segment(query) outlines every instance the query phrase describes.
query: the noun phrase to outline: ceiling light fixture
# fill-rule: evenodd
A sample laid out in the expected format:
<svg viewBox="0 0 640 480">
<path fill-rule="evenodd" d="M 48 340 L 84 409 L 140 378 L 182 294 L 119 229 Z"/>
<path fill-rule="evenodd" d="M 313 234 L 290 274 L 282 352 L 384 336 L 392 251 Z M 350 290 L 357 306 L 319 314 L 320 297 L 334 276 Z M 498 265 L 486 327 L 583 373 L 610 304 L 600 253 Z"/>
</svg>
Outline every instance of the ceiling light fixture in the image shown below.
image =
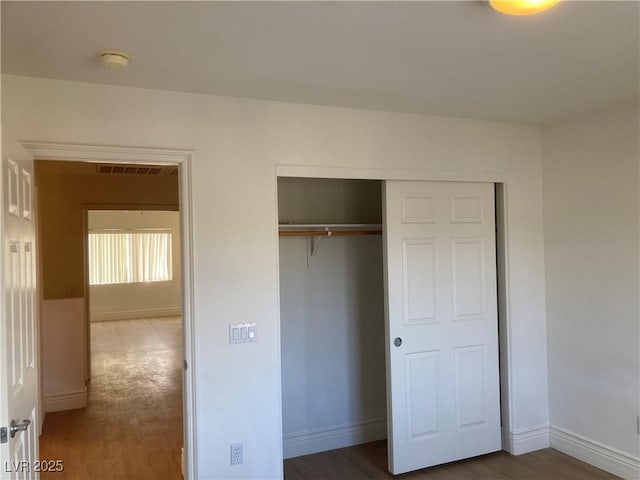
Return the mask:
<svg viewBox="0 0 640 480">
<path fill-rule="evenodd" d="M 510 15 L 518 15 L 520 16 L 537 14 L 550 8 L 557 4 L 559 0 L 489 0 L 491 7 L 502 13 Z"/>
<path fill-rule="evenodd" d="M 127 66 L 129 59 L 129 55 L 125 52 L 114 50 L 105 50 L 99 53 L 99 57 L 102 62 L 106 67 L 115 68 L 123 68 Z"/>
</svg>

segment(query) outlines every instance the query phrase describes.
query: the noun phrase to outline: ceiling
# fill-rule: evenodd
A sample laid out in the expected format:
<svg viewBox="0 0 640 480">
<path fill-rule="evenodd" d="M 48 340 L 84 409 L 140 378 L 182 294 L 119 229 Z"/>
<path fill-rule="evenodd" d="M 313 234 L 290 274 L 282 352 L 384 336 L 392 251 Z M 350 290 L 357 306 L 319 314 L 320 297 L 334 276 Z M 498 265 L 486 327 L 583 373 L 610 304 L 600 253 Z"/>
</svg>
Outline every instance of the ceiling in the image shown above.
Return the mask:
<svg viewBox="0 0 640 480">
<path fill-rule="evenodd" d="M 557 121 L 616 103 L 638 101 L 640 2 L 565 1 L 537 17 L 509 17 L 493 11 L 481 1 L 417 2 L 186 2 L 182 1 L 138 2 L 14 2 L 2 1 L 2 73 L 148 88 L 317 104 L 541 124 Z M 109 48 L 131 52 L 130 66 L 120 71 L 105 69 L 97 59 L 98 51 Z"/>
</svg>

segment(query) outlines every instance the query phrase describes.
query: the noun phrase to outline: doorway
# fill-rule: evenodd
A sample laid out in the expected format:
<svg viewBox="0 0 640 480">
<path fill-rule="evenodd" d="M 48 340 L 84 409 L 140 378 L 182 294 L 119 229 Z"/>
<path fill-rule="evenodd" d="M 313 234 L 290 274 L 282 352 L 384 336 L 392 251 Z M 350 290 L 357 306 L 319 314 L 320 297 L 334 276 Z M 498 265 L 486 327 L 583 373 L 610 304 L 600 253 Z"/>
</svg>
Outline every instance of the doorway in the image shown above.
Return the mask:
<svg viewBox="0 0 640 480">
<path fill-rule="evenodd" d="M 497 274 L 495 220 L 495 186 L 491 183 L 476 183 L 391 181 L 383 183 L 383 204 L 373 198 L 362 201 L 369 206 L 378 204 L 385 211 L 383 226 L 385 243 L 383 247 L 385 270 L 386 337 L 377 357 L 386 357 L 386 374 L 379 383 L 386 384 L 389 446 L 389 470 L 400 473 L 501 449 L 501 441 Z M 307 268 L 314 268 L 313 257 L 332 240 L 313 241 L 315 235 L 337 236 L 339 231 L 356 225 L 330 225 L 343 222 L 332 219 L 320 219 L 317 212 L 336 201 L 336 196 L 318 197 L 318 185 L 333 180 L 280 178 L 278 182 L 280 245 L 280 263 L 283 409 L 288 402 L 291 376 L 287 369 L 290 363 L 305 371 L 305 362 L 291 362 L 289 349 L 306 349 L 300 342 L 285 342 L 290 327 L 291 305 L 308 303 L 316 291 L 304 287 L 303 278 L 291 281 L 290 253 L 283 254 L 283 231 L 296 229 L 307 236 Z M 283 411 L 284 449 L 285 457 L 328 450 L 384 438 L 379 431 L 368 438 L 367 423 L 330 425 L 287 437 L 287 412 Z M 298 210 L 306 210 L 307 220 L 289 220 L 281 215 L 288 210 L 281 204 L 291 190 L 291 182 L 300 184 L 297 192 L 307 191 L 294 204 Z M 333 365 L 335 349 L 330 342 L 344 344 L 350 340 L 336 330 L 322 353 L 314 353 L 314 361 L 322 363 L 322 357 Z M 308 450 L 288 455 L 290 438 L 304 441 Z M 303 371 L 298 377 L 304 391 L 313 390 L 314 377 Z M 356 337 L 374 329 L 361 323 L 355 327 Z M 343 368 L 327 367 L 327 374 L 341 379 Z M 359 293 L 375 304 L 376 291 L 368 286 L 369 291 Z M 304 318 L 297 318 L 298 328 L 304 332 L 309 329 Z M 357 204 L 343 202 L 339 208 L 357 211 Z M 288 299 L 293 285 L 302 285 L 302 291 Z M 324 408 L 324 397 L 317 395 L 310 400 Z M 293 308 L 293 315 L 304 317 L 306 311 Z M 366 222 L 355 219 L 358 226 L 376 228 Z M 351 380 L 349 389 L 357 390 L 358 382 Z M 339 278 L 323 282 L 333 287 Z M 299 416 L 308 417 L 304 409 L 298 408 Z M 317 293 L 323 296 L 322 281 Z M 367 345 L 375 344 L 374 334 Z M 374 355 L 368 363 L 375 365 Z M 332 388 L 341 388 L 338 381 Z"/>
<path fill-rule="evenodd" d="M 74 145 L 55 145 L 30 142 L 26 147 L 38 160 L 55 159 L 46 163 L 57 164 L 57 168 L 61 168 L 63 164 L 74 163 L 77 167 L 94 170 L 107 163 L 102 155 L 108 155 L 110 167 L 132 168 L 133 164 L 137 164 L 138 169 L 155 170 L 173 169 L 171 181 L 176 184 L 175 193 L 175 205 L 180 204 L 182 225 L 190 225 L 189 197 L 190 193 L 189 176 L 190 152 L 111 147 L 94 147 Z M 185 468 L 193 475 L 195 429 L 190 424 L 189 419 L 193 417 L 193 397 L 192 393 L 193 377 L 191 371 L 185 369 L 184 378 L 178 382 L 181 387 L 184 382 L 184 406 L 185 420 L 179 422 L 180 426 L 176 443 L 185 446 Z M 184 332 L 178 323 L 173 329 L 181 338 L 176 343 L 180 350 L 184 347 L 184 356 L 181 350 L 176 359 L 179 364 L 179 376 L 182 377 L 182 364 L 192 359 L 191 315 L 192 307 L 190 294 L 191 288 L 191 266 L 188 260 L 184 264 L 183 274 L 185 294 L 183 298 Z M 178 258 L 190 258 L 191 245 L 190 240 L 190 228 L 182 230 L 179 236 L 182 241 L 182 247 L 178 254 Z M 116 209 L 129 208 L 135 203 L 122 198 L 119 204 L 115 205 Z M 91 441 L 100 442 L 104 448 L 109 446 L 109 438 L 90 437 Z M 82 294 L 82 290 L 67 289 L 64 293 L 71 297 Z M 180 460 L 179 456 L 172 455 L 180 477 Z M 147 197 L 147 201 L 166 209 L 166 205 L 159 205 L 152 195 Z M 65 217 L 69 218 L 73 214 L 62 206 L 61 210 L 66 212 Z M 157 427 L 153 422 L 145 426 L 151 430 Z M 82 273 L 85 269 L 68 268 L 77 274 L 78 270 Z M 182 403 L 183 395 L 181 391 L 176 397 Z M 65 241 L 74 242 L 69 235 Z M 79 252 L 84 251 L 84 245 L 80 245 Z M 41 240 L 47 233 L 40 232 Z M 84 335 L 88 334 L 88 328 L 84 328 Z M 95 469 L 90 476 L 96 478 Z M 65 218 L 60 222 L 64 228 Z M 64 162 L 71 158 L 74 162 Z M 80 185 L 72 185 L 76 190 Z M 107 461 L 103 454 L 102 461 Z M 95 160 L 90 163 L 86 159 Z M 86 207 L 95 202 L 89 202 Z M 116 193 L 120 189 L 113 189 Z M 182 438 L 184 429 L 184 442 Z M 46 399 L 42 403 L 46 405 Z"/>
</svg>

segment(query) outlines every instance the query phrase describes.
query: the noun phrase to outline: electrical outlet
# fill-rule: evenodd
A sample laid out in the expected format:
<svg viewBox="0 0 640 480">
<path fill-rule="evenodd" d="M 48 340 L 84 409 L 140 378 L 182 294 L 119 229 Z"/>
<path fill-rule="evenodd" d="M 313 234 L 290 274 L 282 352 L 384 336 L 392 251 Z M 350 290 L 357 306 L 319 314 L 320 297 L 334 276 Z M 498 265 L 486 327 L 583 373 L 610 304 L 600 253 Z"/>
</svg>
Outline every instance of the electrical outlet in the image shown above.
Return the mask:
<svg viewBox="0 0 640 480">
<path fill-rule="evenodd" d="M 231 465 L 234 465 L 243 463 L 243 446 L 240 442 L 239 444 L 232 444 L 230 447 L 230 461 Z"/>
</svg>

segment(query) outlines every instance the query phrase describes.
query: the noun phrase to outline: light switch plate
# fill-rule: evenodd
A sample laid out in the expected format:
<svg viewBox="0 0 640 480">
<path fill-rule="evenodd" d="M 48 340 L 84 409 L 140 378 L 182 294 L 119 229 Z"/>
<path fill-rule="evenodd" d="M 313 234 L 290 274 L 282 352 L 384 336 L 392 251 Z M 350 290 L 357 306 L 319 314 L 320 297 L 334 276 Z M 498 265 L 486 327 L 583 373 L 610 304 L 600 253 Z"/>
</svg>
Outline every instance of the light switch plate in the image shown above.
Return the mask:
<svg viewBox="0 0 640 480">
<path fill-rule="evenodd" d="M 255 342 L 257 341 L 257 336 L 256 325 L 255 321 L 250 323 L 229 324 L 229 343 L 232 344 Z"/>
</svg>

